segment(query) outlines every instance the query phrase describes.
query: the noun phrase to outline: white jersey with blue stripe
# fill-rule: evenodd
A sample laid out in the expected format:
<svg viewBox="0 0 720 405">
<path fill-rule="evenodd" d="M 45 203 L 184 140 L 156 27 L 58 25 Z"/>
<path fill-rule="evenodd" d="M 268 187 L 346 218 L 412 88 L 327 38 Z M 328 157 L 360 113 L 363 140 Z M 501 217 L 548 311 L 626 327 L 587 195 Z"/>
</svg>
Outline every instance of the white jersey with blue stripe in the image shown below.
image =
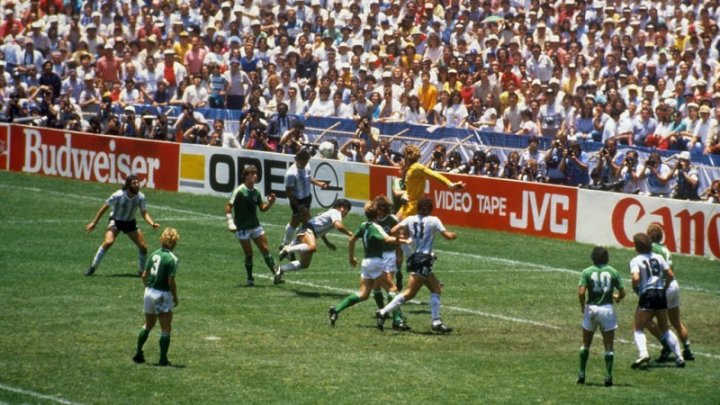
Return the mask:
<svg viewBox="0 0 720 405">
<path fill-rule="evenodd" d="M 106 202 L 111 209 L 110 218 L 111 218 L 117 221 L 130 221 L 135 219 L 138 207 L 143 214 L 146 210 L 146 202 L 144 194 L 140 192 L 131 198 L 127 194 L 126 190 L 118 190 L 110 196 Z"/>
<path fill-rule="evenodd" d="M 638 293 L 641 294 L 651 289 L 664 289 L 665 277 L 669 268 L 668 264 L 662 256 L 656 253 L 650 253 L 646 254 L 640 254 L 631 260 L 630 265 L 631 274 L 639 273 L 640 281 L 638 288 Z"/>
<path fill-rule="evenodd" d="M 434 241 L 434 236 L 436 232 L 444 232 L 446 229 L 440 220 L 440 219 L 434 216 L 425 216 L 415 215 L 406 218 L 401 221 L 400 224 L 408 229 L 409 235 L 412 239 L 412 245 L 413 252 L 418 253 L 431 254 Z"/>
<path fill-rule="evenodd" d="M 334 223 L 337 221 L 342 221 L 342 215 L 340 211 L 334 208 L 325 212 L 314 217 L 307 222 L 311 226 L 316 237 L 321 237 L 326 234 L 334 228 Z"/>
<path fill-rule="evenodd" d="M 284 179 L 285 188 L 292 188 L 294 196 L 298 199 L 302 199 L 310 196 L 311 190 L 311 184 L 310 180 L 311 176 L 311 167 L 309 163 L 302 169 L 297 168 L 296 164 L 291 165 L 286 172 Z"/>
</svg>

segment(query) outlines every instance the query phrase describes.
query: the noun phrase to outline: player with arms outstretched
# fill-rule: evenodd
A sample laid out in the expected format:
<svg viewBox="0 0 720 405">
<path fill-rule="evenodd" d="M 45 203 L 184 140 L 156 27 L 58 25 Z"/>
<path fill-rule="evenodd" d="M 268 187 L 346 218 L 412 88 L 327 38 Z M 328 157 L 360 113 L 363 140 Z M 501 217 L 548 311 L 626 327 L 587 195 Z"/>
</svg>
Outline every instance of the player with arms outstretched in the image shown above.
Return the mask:
<svg viewBox="0 0 720 405">
<path fill-rule="evenodd" d="M 245 257 L 245 267 L 247 275 L 247 286 L 254 286 L 253 267 L 253 253 L 251 239 L 255 244 L 263 256 L 265 263 L 274 276 L 276 269 L 275 262 L 269 251 L 267 238 L 258 218 L 257 211 L 258 207 L 261 212 L 265 212 L 271 208 L 276 199 L 272 192 L 266 200 L 262 194 L 255 186 L 258 180 L 257 168 L 253 165 L 246 165 L 243 171 L 243 183 L 235 189 L 225 206 L 225 210 L 229 231 L 234 232 L 242 247 Z"/>
<path fill-rule="evenodd" d="M 582 272 L 578 286 L 578 295 L 583 322 L 582 346 L 580 350 L 580 368 L 577 380 L 577 384 L 584 384 L 586 367 L 595 330 L 600 326 L 605 350 L 605 365 L 606 371 L 604 385 L 609 386 L 613 385 L 612 371 L 614 358 L 614 333 L 618 326 L 616 312 L 612 301 L 619 302 L 625 297 L 625 291 L 622 279 L 617 270 L 608 265 L 609 259 L 609 254 L 606 248 L 598 246 L 593 249 L 591 256 L 593 266 L 587 268 Z M 617 294 L 613 293 L 617 289 Z"/>
<path fill-rule="evenodd" d="M 125 233 L 134 242 L 138 249 L 138 276 L 142 273 L 145 265 L 147 253 L 147 245 L 142 231 L 137 225 L 135 217 L 139 208 L 144 220 L 155 230 L 161 226 L 153 220 L 147 210 L 145 196 L 140 190 L 140 179 L 133 173 L 126 178 L 122 189 L 117 191 L 110 196 L 97 212 L 94 218 L 86 227 L 87 232 L 94 230 L 100 219 L 108 209 L 111 209 L 110 215 L 103 242 L 97 251 L 90 266 L 85 272 L 85 276 L 92 276 L 97 269 L 106 253 L 114 243 L 117 236 L 120 232 Z"/>
<path fill-rule="evenodd" d="M 448 333 L 453 330 L 443 323 L 440 316 L 440 306 L 441 284 L 433 272 L 434 256 L 432 251 L 435 233 L 440 233 L 445 239 L 452 240 L 457 239 L 457 234 L 446 229 L 439 218 L 430 215 L 433 209 L 432 200 L 424 196 L 419 199 L 417 206 L 418 214 L 405 218 L 391 230 L 391 234 L 397 234 L 402 228 L 410 236 L 412 253 L 407 259 L 407 268 L 410 275 L 407 288 L 387 305 L 376 313 L 377 325 L 380 330 L 384 330 L 384 322 L 387 315 L 414 297 L 423 285 L 427 286 L 431 293 L 430 301 L 432 320 L 432 331 Z"/>
<path fill-rule="evenodd" d="M 179 239 L 179 233 L 173 228 L 166 228 L 160 238 L 162 247 L 151 254 L 141 278 L 145 286 L 144 301 L 145 322 L 138 334 L 136 354 L 133 358 L 134 362 L 139 364 L 145 362 L 143 347 L 148 338 L 151 331 L 159 319 L 161 334 L 159 342 L 160 348 L 160 355 L 159 366 L 165 366 L 170 365 L 167 356 L 170 344 L 171 328 L 173 316 L 172 308 L 178 305 L 179 301 L 175 279 L 179 261 L 173 251 Z"/>
</svg>

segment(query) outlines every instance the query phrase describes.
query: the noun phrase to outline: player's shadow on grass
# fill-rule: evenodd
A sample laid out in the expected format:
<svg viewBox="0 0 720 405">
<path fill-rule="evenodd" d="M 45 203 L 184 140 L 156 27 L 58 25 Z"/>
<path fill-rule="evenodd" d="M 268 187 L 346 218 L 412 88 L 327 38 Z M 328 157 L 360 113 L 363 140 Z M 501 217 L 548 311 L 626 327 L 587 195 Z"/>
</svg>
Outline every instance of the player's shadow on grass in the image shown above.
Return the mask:
<svg viewBox="0 0 720 405">
<path fill-rule="evenodd" d="M 117 274 L 113 274 L 107 275 L 107 277 L 116 278 L 140 278 L 140 275 L 137 273 L 115 273 Z"/>
<path fill-rule="evenodd" d="M 171 369 L 184 369 L 187 367 L 184 365 L 180 364 L 176 364 L 171 362 L 171 364 L 170 365 L 162 366 L 158 363 L 151 364 L 151 366 L 162 369 L 164 368 Z"/>
<path fill-rule="evenodd" d="M 605 388 L 604 383 L 597 382 L 599 383 L 587 382 L 583 385 L 590 387 L 595 387 L 605 389 L 612 388 L 610 387 L 606 387 Z M 632 385 L 631 384 L 623 383 L 618 383 L 614 382 L 612 387 L 618 387 L 623 388 L 632 387 Z"/>
<path fill-rule="evenodd" d="M 343 298 L 348 295 L 343 293 L 323 292 L 312 292 L 293 289 L 289 290 L 302 298 L 323 298 L 327 297 L 334 298 Z"/>
</svg>

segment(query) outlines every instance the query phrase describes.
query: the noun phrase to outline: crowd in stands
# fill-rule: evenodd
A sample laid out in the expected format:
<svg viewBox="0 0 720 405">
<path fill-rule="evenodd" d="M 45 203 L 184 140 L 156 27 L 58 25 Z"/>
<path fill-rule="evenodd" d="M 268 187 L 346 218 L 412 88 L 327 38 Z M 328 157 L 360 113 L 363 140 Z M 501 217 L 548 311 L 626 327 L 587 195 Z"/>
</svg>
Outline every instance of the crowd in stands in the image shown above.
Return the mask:
<svg viewBox="0 0 720 405">
<path fill-rule="evenodd" d="M 442 170 L 696 199 L 713 192 L 698 192 L 691 156 L 720 154 L 720 46 L 718 1 L 689 0 L 557 0 L 234 0 L 1 0 L 4 19 L 0 25 L 0 96 L 7 121 L 98 133 L 293 153 L 307 141 L 302 125 L 302 117 L 331 117 L 356 120 L 359 135 L 335 149 L 340 158 L 392 165 L 397 158 L 373 129 L 374 122 L 402 122 L 440 127 L 477 129 L 528 136 L 528 150 L 509 154 L 503 163 L 498 156 L 479 151 L 466 163 L 453 152 L 432 158 L 432 167 Z M 197 108 L 242 110 L 239 132 L 227 134 L 223 120 L 207 121 Z M 644 163 L 632 162 L 632 153 L 616 154 L 617 146 L 647 146 L 678 153 L 669 161 L 653 155 Z M 605 143 L 605 148 L 595 157 L 583 152 L 578 139 Z M 551 149 L 539 152 L 535 136 L 554 139 Z M 178 106 L 183 113 L 168 120 L 167 106 Z"/>
</svg>

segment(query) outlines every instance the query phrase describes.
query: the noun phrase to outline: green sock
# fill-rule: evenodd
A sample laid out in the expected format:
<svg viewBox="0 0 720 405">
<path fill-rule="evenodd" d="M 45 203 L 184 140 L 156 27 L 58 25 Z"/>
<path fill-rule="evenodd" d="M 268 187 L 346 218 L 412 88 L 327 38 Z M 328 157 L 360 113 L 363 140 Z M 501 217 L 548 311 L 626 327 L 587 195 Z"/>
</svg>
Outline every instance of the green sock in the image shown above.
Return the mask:
<svg viewBox="0 0 720 405">
<path fill-rule="evenodd" d="M 136 354 L 138 354 L 142 353 L 142 349 L 149 336 L 150 331 L 144 328 L 144 327 L 139 330 L 138 335 L 137 346 L 137 350 Z"/>
<path fill-rule="evenodd" d="M 373 289 L 373 297 L 379 309 L 382 309 L 384 306 L 384 301 L 382 291 L 381 289 Z"/>
<path fill-rule="evenodd" d="M 159 342 L 160 350 L 160 361 L 161 363 L 169 361 L 167 359 L 167 354 L 169 349 L 170 343 L 170 333 L 163 332 L 161 335 Z"/>
<path fill-rule="evenodd" d="M 253 279 L 253 258 L 251 257 L 246 257 L 244 263 L 248 279 Z"/>
<path fill-rule="evenodd" d="M 403 320 L 403 316 L 400 307 L 399 307 L 392 312 L 393 321 L 393 324 L 396 325 L 402 322 Z M 387 295 L 388 302 L 390 302 L 394 299 L 397 294 L 398 293 L 393 293 L 389 292 Z"/>
<path fill-rule="evenodd" d="M 607 351 L 604 356 L 605 360 L 606 373 L 606 377 L 611 378 L 612 378 L 612 370 L 614 358 L 614 352 L 612 351 Z"/>
<path fill-rule="evenodd" d="M 345 309 L 358 303 L 361 301 L 360 297 L 355 293 L 348 296 L 339 303 L 336 307 L 336 311 L 339 313 Z"/>
<path fill-rule="evenodd" d="M 586 366 L 588 361 L 589 355 L 589 348 L 583 347 L 582 346 L 579 353 L 580 361 L 580 373 L 585 374 Z"/>
<path fill-rule="evenodd" d="M 263 258 L 266 264 L 272 273 L 274 274 L 275 262 L 273 257 L 271 257 L 273 256 L 269 254 Z"/>
</svg>

